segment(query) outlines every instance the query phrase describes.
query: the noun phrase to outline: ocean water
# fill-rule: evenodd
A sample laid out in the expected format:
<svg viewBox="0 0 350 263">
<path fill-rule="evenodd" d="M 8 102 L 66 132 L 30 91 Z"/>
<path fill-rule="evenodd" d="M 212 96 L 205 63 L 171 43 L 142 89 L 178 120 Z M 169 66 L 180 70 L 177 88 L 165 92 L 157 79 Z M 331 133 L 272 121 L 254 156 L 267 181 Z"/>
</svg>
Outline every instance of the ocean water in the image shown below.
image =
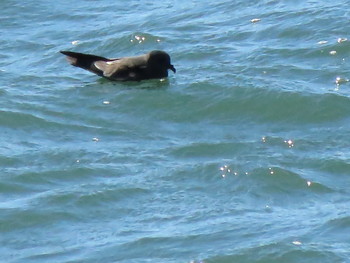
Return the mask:
<svg viewBox="0 0 350 263">
<path fill-rule="evenodd" d="M 199 1 L 87 1 L 8 0 L 0 2 L 0 133 L 0 262 L 18 263 L 23 262 L 99 262 L 272 263 L 314 263 L 350 263 L 350 100 L 350 46 L 348 1 L 237 0 Z M 168 80 L 152 80 L 135 83 L 111 82 L 69 65 L 58 51 L 68 50 L 112 57 L 143 54 L 155 49 L 165 50 L 170 54 L 177 73 L 170 72 Z"/>
</svg>

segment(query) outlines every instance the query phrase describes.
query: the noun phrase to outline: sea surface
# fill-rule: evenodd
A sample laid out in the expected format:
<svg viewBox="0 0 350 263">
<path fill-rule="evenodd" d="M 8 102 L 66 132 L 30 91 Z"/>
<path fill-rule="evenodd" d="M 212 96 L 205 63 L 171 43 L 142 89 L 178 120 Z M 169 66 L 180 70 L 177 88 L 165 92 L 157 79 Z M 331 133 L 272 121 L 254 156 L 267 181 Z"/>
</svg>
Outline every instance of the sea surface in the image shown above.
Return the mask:
<svg viewBox="0 0 350 263">
<path fill-rule="evenodd" d="M 155 262 L 180 263 L 350 263 L 350 16 L 349 1 L 276 0 L 158 1 L 119 0 L 91 1 L 3 0 L 0 4 L 0 263 L 45 263 L 49 262 L 90 263 L 144 263 Z M 121 83 L 108 81 L 81 69 L 70 66 L 59 51 L 67 50 L 111 57 L 138 55 L 157 49 L 164 50 L 170 54 L 177 73 L 169 72 L 169 79 Z"/>
</svg>

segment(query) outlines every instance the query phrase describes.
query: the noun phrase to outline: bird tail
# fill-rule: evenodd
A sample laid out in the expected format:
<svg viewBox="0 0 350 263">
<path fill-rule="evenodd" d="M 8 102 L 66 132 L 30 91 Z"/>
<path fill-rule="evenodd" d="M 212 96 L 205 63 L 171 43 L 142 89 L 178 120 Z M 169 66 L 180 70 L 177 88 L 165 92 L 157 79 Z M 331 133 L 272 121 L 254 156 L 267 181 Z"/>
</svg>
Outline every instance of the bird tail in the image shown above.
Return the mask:
<svg viewBox="0 0 350 263">
<path fill-rule="evenodd" d="M 76 52 L 66 51 L 61 51 L 59 52 L 67 56 L 67 59 L 70 64 L 74 66 L 79 67 L 92 72 L 98 75 L 103 75 L 103 72 L 94 65 L 94 62 L 99 61 L 111 61 L 108 59 L 103 57 L 87 54 L 80 53 Z"/>
</svg>

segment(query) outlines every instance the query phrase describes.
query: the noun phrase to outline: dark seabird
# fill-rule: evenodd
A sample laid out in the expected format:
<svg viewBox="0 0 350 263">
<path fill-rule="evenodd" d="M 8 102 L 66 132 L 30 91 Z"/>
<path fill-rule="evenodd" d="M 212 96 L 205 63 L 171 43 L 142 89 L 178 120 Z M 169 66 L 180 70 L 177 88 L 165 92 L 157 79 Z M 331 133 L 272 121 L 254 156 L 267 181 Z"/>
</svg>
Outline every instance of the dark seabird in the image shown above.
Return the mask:
<svg viewBox="0 0 350 263">
<path fill-rule="evenodd" d="M 111 59 L 99 56 L 67 51 L 59 51 L 63 54 L 67 56 L 67 59 L 71 65 L 79 67 L 111 80 L 122 81 L 137 81 L 149 79 L 160 79 L 168 76 L 168 69 L 172 70 L 175 74 L 176 70 L 171 63 L 170 56 L 165 52 L 156 50 L 146 54 L 138 56 Z"/>
</svg>

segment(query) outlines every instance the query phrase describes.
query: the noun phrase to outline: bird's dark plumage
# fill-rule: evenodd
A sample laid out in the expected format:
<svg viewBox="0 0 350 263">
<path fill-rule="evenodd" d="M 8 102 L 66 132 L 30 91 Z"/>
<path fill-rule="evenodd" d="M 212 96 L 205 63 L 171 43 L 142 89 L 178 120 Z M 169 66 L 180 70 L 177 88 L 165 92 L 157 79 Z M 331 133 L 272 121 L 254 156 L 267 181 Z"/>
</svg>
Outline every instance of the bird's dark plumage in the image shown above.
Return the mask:
<svg viewBox="0 0 350 263">
<path fill-rule="evenodd" d="M 148 79 L 158 79 L 168 77 L 168 69 L 172 70 L 175 74 L 176 70 L 171 63 L 170 56 L 165 52 L 156 50 L 146 54 L 138 56 L 113 59 L 106 58 L 99 56 L 67 51 L 59 51 L 63 54 L 66 55 L 69 62 L 74 66 L 79 67 L 111 80 L 124 81 L 138 81 Z"/>
</svg>

